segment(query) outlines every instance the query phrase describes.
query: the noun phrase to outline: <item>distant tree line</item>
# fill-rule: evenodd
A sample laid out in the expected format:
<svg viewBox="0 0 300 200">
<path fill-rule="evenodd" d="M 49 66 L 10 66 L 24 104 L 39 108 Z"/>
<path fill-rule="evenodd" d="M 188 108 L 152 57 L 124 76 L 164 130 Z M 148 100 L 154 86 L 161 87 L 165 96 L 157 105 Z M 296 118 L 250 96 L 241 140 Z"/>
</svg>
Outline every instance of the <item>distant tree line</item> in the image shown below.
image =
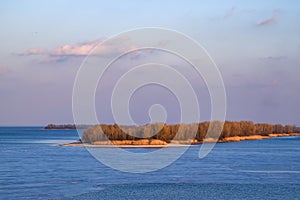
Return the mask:
<svg viewBox="0 0 300 200">
<path fill-rule="evenodd" d="M 45 126 L 44 129 L 85 129 L 90 127 L 93 125 L 87 125 L 81 124 L 83 125 L 67 124 L 49 124 Z"/>
<path fill-rule="evenodd" d="M 103 124 L 90 127 L 82 134 L 82 141 L 86 143 L 91 143 L 96 141 L 115 140 L 128 140 L 151 139 L 158 139 L 168 143 L 174 140 L 191 140 L 195 139 L 202 142 L 208 132 L 209 134 L 207 137 L 223 139 L 227 137 L 259 135 L 266 136 L 270 134 L 293 133 L 300 133 L 299 129 L 292 125 L 288 125 L 261 123 L 254 124 L 252 121 L 242 121 L 238 122 L 230 121 L 225 121 L 224 124 L 219 121 L 215 121 L 211 122 L 206 122 L 187 124 L 174 124 L 170 125 L 161 123 L 149 124 L 141 126 L 120 126 L 116 124 L 111 125 Z M 209 133 L 208 131 L 210 124 L 212 122 Z M 221 136 L 219 134 L 221 130 Z"/>
</svg>

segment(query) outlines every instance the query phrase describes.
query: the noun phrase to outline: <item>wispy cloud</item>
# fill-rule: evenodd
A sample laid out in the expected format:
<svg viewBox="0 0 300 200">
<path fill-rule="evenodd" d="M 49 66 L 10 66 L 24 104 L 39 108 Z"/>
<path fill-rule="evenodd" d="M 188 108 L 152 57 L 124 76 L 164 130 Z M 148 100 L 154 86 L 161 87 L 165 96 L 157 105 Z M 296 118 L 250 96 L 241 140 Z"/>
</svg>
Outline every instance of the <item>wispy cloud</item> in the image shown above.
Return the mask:
<svg viewBox="0 0 300 200">
<path fill-rule="evenodd" d="M 266 56 L 261 58 L 261 59 L 266 60 L 278 60 L 276 61 L 280 60 L 284 60 L 287 59 L 287 56 L 279 55 L 281 56 Z"/>
<path fill-rule="evenodd" d="M 231 17 L 235 11 L 236 10 L 236 6 L 235 5 L 231 7 L 231 8 L 224 17 L 225 19 Z"/>
<path fill-rule="evenodd" d="M 95 41 L 90 41 L 77 44 L 73 45 L 69 44 L 65 44 L 61 46 L 59 46 L 51 50 L 44 49 L 40 48 L 31 48 L 22 53 L 17 54 L 17 55 L 24 56 L 41 55 L 52 56 L 85 56 L 89 54 L 94 47 L 102 41 L 98 40 L 93 40 Z"/>
<path fill-rule="evenodd" d="M 32 56 L 37 55 L 46 56 L 46 58 L 42 61 L 47 62 L 63 62 L 68 60 L 71 58 L 82 57 L 93 54 L 91 55 L 107 56 L 105 55 L 120 53 L 128 51 L 136 47 L 136 45 L 130 43 L 130 39 L 126 37 L 120 37 L 105 43 L 99 46 L 100 43 L 104 41 L 99 39 L 80 43 L 76 44 L 65 44 L 57 47 L 51 50 L 49 50 L 38 48 L 33 48 L 29 49 L 25 52 L 17 55 L 24 56 Z"/>
<path fill-rule="evenodd" d="M 273 11 L 273 16 L 270 18 L 265 19 L 259 22 L 258 25 L 259 26 L 265 26 L 276 22 L 277 20 L 277 16 L 281 13 L 281 9 L 279 8 L 274 8 Z"/>
<path fill-rule="evenodd" d="M 46 50 L 37 48 L 30 48 L 32 49 L 28 49 L 25 54 L 22 55 L 38 55 L 45 54 L 48 52 Z"/>
<path fill-rule="evenodd" d="M 273 17 L 264 20 L 258 23 L 258 26 L 265 26 L 276 22 L 277 21 L 277 17 L 275 16 L 271 16 Z"/>
</svg>

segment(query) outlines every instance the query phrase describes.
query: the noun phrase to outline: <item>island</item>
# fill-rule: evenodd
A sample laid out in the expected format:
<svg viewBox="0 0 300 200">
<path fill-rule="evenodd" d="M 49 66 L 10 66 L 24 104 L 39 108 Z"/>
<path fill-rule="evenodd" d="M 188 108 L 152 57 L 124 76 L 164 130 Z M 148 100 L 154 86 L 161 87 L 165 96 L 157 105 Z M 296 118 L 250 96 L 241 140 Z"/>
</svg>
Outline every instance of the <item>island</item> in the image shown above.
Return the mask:
<svg viewBox="0 0 300 200">
<path fill-rule="evenodd" d="M 79 125 L 71 124 L 49 124 L 45 126 L 44 129 L 49 130 L 67 130 L 82 129 L 86 129 L 94 125 L 87 125 L 83 124 Z"/>
<path fill-rule="evenodd" d="M 242 121 L 238 122 L 232 121 L 227 121 L 223 122 L 217 121 L 210 122 L 206 122 L 186 124 L 170 124 L 160 123 L 148 124 L 140 126 L 128 126 L 113 124 L 101 124 L 88 127 L 84 132 L 80 140 L 69 144 L 63 144 L 60 146 L 91 146 L 96 147 L 107 146 L 130 147 L 134 146 L 149 147 L 163 147 L 171 145 L 181 145 L 198 144 L 206 142 L 237 142 L 245 140 L 259 140 L 273 137 L 294 136 L 300 136 L 300 128 L 292 125 L 271 124 L 265 123 L 255 123 L 251 121 Z"/>
</svg>

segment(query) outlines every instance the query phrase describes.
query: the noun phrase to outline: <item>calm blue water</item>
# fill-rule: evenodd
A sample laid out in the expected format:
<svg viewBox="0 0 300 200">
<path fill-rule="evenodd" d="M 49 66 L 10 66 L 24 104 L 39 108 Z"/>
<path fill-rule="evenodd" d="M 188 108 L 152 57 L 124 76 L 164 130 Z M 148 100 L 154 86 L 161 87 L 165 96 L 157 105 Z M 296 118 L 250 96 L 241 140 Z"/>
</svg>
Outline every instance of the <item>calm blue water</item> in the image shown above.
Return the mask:
<svg viewBox="0 0 300 200">
<path fill-rule="evenodd" d="M 73 141 L 79 138 L 75 130 L 43 130 L 38 127 L 1 127 L 0 135 L 0 199 L 156 199 L 263 199 L 300 199 L 300 137 L 289 137 L 258 141 L 248 141 L 236 143 L 223 143 L 217 144 L 215 149 L 205 158 L 201 160 L 198 157 L 199 146 L 193 146 L 178 160 L 170 166 L 159 171 L 143 174 L 132 174 L 120 172 L 109 168 L 100 163 L 90 155 L 84 147 L 62 147 L 57 144 Z M 133 151 L 154 151 L 146 149 L 137 149 Z"/>
</svg>

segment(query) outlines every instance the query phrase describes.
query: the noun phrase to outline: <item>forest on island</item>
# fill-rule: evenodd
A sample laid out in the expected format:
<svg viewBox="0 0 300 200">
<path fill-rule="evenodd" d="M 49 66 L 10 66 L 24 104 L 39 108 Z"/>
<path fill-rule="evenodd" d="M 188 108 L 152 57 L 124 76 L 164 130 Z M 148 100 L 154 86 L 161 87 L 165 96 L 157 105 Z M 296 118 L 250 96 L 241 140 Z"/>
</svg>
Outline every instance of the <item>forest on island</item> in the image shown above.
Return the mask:
<svg viewBox="0 0 300 200">
<path fill-rule="evenodd" d="M 270 134 L 280 134 L 284 133 L 288 134 L 295 133 L 300 133 L 300 129 L 292 125 L 271 124 L 265 123 L 254 123 L 251 121 L 239 121 L 241 122 L 227 121 L 223 122 L 217 121 L 207 122 L 185 124 L 172 124 L 170 125 L 162 123 L 149 124 L 141 126 L 120 126 L 116 124 L 102 124 L 93 126 L 86 129 L 81 138 L 82 142 L 87 143 L 92 143 L 97 141 L 116 140 L 129 140 L 152 139 L 157 139 L 169 143 L 173 140 L 193 140 L 195 139 L 200 142 L 205 138 L 206 134 L 210 134 L 206 137 L 223 139 L 228 137 L 241 136 L 247 136 L 256 135 L 267 136 Z M 211 124 L 210 131 L 208 131 L 210 126 Z M 219 134 L 221 130 L 221 136 Z"/>
</svg>

